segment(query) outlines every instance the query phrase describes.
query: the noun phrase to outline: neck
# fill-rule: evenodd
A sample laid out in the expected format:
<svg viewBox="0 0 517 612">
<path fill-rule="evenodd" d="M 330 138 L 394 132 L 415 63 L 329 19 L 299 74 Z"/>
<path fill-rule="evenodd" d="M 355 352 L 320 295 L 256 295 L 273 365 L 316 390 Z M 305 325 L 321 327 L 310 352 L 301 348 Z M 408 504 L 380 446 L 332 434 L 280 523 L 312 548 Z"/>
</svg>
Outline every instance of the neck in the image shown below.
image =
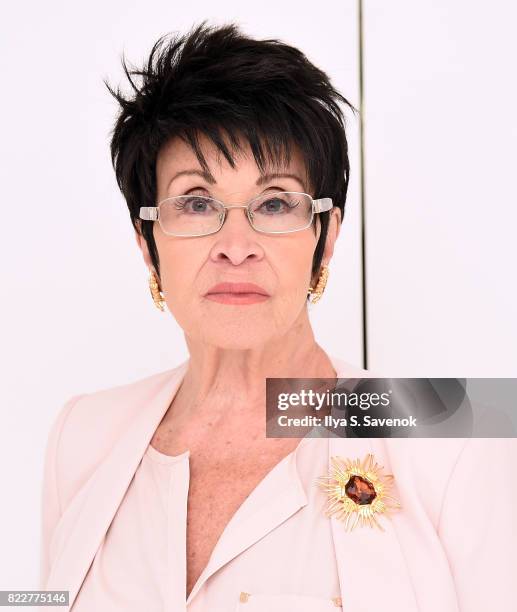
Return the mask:
<svg viewBox="0 0 517 612">
<path fill-rule="evenodd" d="M 303 309 L 301 316 L 286 334 L 258 347 L 242 349 L 230 349 L 198 343 L 190 337 L 186 338 L 190 356 L 187 372 L 173 403 L 180 405 L 182 411 L 191 417 L 200 416 L 204 413 L 213 415 L 230 413 L 249 412 L 250 406 L 265 407 L 266 378 L 335 378 L 336 373 L 329 358 L 315 340 L 306 309 Z"/>
</svg>

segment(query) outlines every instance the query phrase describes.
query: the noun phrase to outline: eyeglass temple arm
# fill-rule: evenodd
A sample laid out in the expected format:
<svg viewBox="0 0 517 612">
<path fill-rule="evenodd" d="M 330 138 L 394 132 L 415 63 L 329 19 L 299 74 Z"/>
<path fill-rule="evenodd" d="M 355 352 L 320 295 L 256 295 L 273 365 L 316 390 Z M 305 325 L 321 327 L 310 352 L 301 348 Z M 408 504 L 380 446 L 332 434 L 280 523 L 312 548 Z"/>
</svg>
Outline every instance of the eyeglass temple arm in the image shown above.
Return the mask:
<svg viewBox="0 0 517 612">
<path fill-rule="evenodd" d="M 331 210 L 333 206 L 332 199 L 330 198 L 323 198 L 319 199 L 313 200 L 313 208 L 315 213 L 325 212 Z"/>
<path fill-rule="evenodd" d="M 139 212 L 139 218 L 143 220 L 147 220 L 154 221 L 158 219 L 158 207 L 140 207 Z"/>
</svg>

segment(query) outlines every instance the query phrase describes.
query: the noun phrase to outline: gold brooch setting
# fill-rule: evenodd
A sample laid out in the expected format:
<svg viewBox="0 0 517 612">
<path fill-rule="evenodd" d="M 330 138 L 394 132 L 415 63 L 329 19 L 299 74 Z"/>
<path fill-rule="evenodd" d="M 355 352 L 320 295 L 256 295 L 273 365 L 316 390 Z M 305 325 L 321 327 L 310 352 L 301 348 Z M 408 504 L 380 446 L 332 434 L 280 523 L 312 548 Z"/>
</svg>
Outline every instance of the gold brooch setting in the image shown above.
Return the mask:
<svg viewBox="0 0 517 612">
<path fill-rule="evenodd" d="M 392 474 L 383 474 L 383 467 L 376 463 L 372 454 L 367 454 L 363 461 L 359 459 L 352 460 L 336 456 L 332 456 L 330 475 L 318 477 L 318 484 L 328 493 L 328 504 L 325 510 L 327 515 L 344 521 L 345 530 L 353 530 L 356 525 L 375 527 L 385 531 L 375 515 L 386 514 L 393 510 L 401 508 L 400 504 L 390 493 L 394 478 Z"/>
</svg>

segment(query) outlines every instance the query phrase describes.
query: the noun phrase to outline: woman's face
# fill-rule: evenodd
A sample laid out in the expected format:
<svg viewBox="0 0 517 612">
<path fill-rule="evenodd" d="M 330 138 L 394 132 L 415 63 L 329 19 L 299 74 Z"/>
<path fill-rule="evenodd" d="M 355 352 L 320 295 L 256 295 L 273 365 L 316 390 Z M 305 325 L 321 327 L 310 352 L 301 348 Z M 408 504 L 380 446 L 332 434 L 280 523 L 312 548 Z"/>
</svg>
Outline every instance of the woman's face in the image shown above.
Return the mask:
<svg viewBox="0 0 517 612">
<path fill-rule="evenodd" d="M 244 349 L 256 347 L 285 334 L 305 315 L 307 290 L 311 282 L 311 265 L 320 232 L 319 220 L 316 233 L 312 227 L 294 233 L 273 235 L 257 232 L 250 225 L 244 209 L 229 209 L 223 226 L 217 233 L 199 237 L 177 237 L 164 234 L 159 223 L 154 223 L 154 235 L 160 263 L 160 286 L 169 310 L 190 339 L 223 348 Z M 168 197 L 190 194 L 214 197 L 227 205 L 244 204 L 262 193 L 270 191 L 289 191 L 311 193 L 302 159 L 298 152 L 293 152 L 289 166 L 271 169 L 275 176 L 262 176 L 248 147 L 235 157 L 236 164 L 234 169 L 207 139 L 199 140 L 213 180 L 205 176 L 194 152 L 184 141 L 176 137 L 161 149 L 157 158 L 156 171 L 158 202 Z M 244 282 L 256 284 L 268 293 L 265 299 L 248 303 L 226 303 L 209 298 L 207 294 L 212 287 L 223 282 Z M 324 262 L 328 262 L 339 227 L 339 209 L 333 208 Z M 148 268 L 152 266 L 145 241 L 136 234 Z"/>
</svg>

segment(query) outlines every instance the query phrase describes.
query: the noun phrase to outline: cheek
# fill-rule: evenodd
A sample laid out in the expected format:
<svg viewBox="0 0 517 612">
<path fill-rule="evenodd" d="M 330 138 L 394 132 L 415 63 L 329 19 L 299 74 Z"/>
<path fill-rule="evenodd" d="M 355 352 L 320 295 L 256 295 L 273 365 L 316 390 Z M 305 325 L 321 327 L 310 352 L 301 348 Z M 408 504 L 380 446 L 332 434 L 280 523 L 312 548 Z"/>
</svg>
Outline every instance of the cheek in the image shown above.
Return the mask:
<svg viewBox="0 0 517 612">
<path fill-rule="evenodd" d="M 202 254 L 199 248 L 194 248 L 192 244 L 185 242 L 181 245 L 172 241 L 168 243 L 163 240 L 157 247 L 160 260 L 160 276 L 162 289 L 165 293 L 169 306 L 185 301 L 189 294 L 195 286 L 198 271 L 202 265 Z"/>
<path fill-rule="evenodd" d="M 275 258 L 280 283 L 285 289 L 303 291 L 306 283 L 308 289 L 310 280 L 313 256 L 316 243 L 313 236 L 307 236 L 305 240 L 291 243 L 288 248 L 282 249 Z"/>
</svg>

